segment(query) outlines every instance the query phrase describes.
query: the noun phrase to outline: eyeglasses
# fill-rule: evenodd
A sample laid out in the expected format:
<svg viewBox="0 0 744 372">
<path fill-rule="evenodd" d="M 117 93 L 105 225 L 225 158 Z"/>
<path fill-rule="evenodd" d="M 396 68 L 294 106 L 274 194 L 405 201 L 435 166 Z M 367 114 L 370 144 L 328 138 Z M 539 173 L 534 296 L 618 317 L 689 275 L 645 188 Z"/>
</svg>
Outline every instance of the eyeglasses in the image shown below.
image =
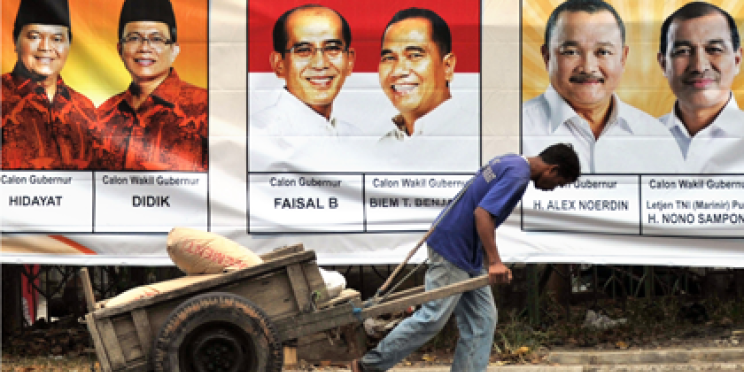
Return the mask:
<svg viewBox="0 0 744 372">
<path fill-rule="evenodd" d="M 301 59 L 310 59 L 320 50 L 325 57 L 330 58 L 335 58 L 339 57 L 342 53 L 347 51 L 347 48 L 340 44 L 332 44 L 321 47 L 316 47 L 310 44 L 300 44 L 293 47 L 284 51 L 288 52 L 297 57 Z"/>
<path fill-rule="evenodd" d="M 145 42 L 148 42 L 151 47 L 158 49 L 163 49 L 167 45 L 173 44 L 175 42 L 158 34 L 154 34 L 147 37 L 145 37 L 137 33 L 133 33 L 121 39 L 121 43 L 129 47 L 137 47 L 141 45 Z"/>
</svg>

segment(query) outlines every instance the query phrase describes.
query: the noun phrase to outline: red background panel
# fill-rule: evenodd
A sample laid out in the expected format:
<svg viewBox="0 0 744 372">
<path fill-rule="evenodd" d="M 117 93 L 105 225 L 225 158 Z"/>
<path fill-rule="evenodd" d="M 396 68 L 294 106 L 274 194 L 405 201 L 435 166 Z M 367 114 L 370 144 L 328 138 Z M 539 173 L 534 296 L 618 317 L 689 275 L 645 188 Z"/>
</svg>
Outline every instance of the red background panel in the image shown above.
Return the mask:
<svg viewBox="0 0 744 372">
<path fill-rule="evenodd" d="M 349 24 L 352 32 L 352 46 L 356 51 L 355 72 L 377 72 L 381 44 L 381 37 L 386 25 L 397 11 L 411 7 L 427 8 L 439 14 L 449 25 L 453 40 L 453 50 L 458 58 L 455 72 L 479 72 L 480 50 L 480 0 L 397 0 L 393 1 L 367 0 L 322 0 L 318 1 L 298 0 L 270 0 L 258 1 L 254 0 L 249 2 L 249 72 L 270 72 L 269 55 L 272 50 L 272 31 L 276 19 L 287 10 L 305 4 L 314 3 L 329 7 L 341 13 Z"/>
</svg>

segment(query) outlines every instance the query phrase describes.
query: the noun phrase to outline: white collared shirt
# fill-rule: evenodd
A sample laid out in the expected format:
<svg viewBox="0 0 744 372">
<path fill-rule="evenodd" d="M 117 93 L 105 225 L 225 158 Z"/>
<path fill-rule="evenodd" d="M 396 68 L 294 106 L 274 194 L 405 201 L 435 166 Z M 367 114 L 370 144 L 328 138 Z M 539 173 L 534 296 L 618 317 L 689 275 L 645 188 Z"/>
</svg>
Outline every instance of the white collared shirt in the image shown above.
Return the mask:
<svg viewBox="0 0 744 372">
<path fill-rule="evenodd" d="M 623 102 L 615 95 L 609 119 L 598 139 L 595 138 L 588 122 L 577 114 L 573 109 L 551 86 L 543 94 L 523 104 L 522 117 L 522 145 L 523 155 L 536 156 L 545 148 L 555 143 L 571 143 L 579 156 L 583 173 L 678 173 L 681 163 L 681 155 L 674 139 L 656 119 L 644 112 Z"/>
<path fill-rule="evenodd" d="M 443 172 L 464 171 L 470 171 L 479 167 L 480 161 L 479 112 L 475 110 L 467 110 L 452 97 L 439 105 L 416 121 L 412 135 L 407 135 L 401 116 L 397 115 L 392 119 L 394 128 L 387 132 L 379 139 L 377 149 L 380 156 L 386 157 L 389 169 L 418 171 L 429 170 L 435 170 Z"/>
<path fill-rule="evenodd" d="M 380 142 L 397 141 L 407 141 L 414 140 L 419 137 L 450 136 L 478 136 L 477 116 L 472 113 L 467 113 L 463 109 L 453 98 L 446 100 L 425 115 L 416 120 L 413 133 L 409 136 L 405 130 L 405 124 L 401 115 L 397 115 L 391 119 L 394 128 L 381 137 Z"/>
<path fill-rule="evenodd" d="M 356 127 L 337 118 L 331 113 L 329 121 L 284 88 L 280 93 L 276 103 L 251 117 L 251 135 L 266 136 L 339 136 L 360 135 L 361 131 Z"/>
<path fill-rule="evenodd" d="M 675 138 L 684 158 L 683 173 L 744 173 L 744 113 L 740 109 L 732 94 L 730 99 L 712 123 L 705 127 L 692 137 L 685 126 L 675 113 L 676 101 L 671 113 L 658 118 L 669 130 Z"/>
<path fill-rule="evenodd" d="M 249 136 L 249 169 L 256 172 L 269 171 L 285 172 L 300 171 L 345 171 L 354 170 L 358 163 L 349 154 L 349 148 L 365 152 L 365 136 L 358 128 L 332 115 L 329 121 L 286 90 L 282 90 L 275 104 L 255 114 L 250 116 Z"/>
</svg>

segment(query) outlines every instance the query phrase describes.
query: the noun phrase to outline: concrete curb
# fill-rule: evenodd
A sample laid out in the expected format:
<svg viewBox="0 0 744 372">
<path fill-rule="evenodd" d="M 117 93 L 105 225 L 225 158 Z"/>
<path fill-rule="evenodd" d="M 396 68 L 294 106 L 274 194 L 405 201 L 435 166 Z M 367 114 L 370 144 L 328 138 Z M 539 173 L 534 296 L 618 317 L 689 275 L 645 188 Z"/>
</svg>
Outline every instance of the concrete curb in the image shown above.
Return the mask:
<svg viewBox="0 0 744 372">
<path fill-rule="evenodd" d="M 670 372 L 693 371 L 744 371 L 744 348 L 697 348 L 689 349 L 638 350 L 626 351 L 554 351 L 549 354 L 548 360 L 556 365 L 508 365 L 504 366 L 490 365 L 486 371 L 491 372 Z M 450 365 L 425 367 L 395 367 L 389 372 L 450 372 Z M 349 371 L 345 367 L 327 371 Z"/>
<path fill-rule="evenodd" d="M 498 366 L 492 366 L 494 365 L 488 367 L 487 371 L 490 372 L 567 372 L 584 372 L 584 366 L 549 366 L 545 365 L 531 366 L 514 365 Z M 409 368 L 399 367 L 394 368 L 388 371 L 390 372 L 450 372 L 450 366 L 439 366 L 435 367 L 407 367 Z"/>
<path fill-rule="evenodd" d="M 584 366 L 558 366 L 538 365 L 534 366 L 516 365 L 512 365 L 500 366 L 492 365 L 488 367 L 487 372 L 572 372 L 584 372 Z M 387 372 L 450 372 L 451 366 L 432 366 L 430 367 L 394 367 Z M 346 368 L 336 368 L 334 369 L 323 369 L 323 371 L 334 372 L 346 372 L 350 370 Z M 299 370 L 284 370 L 284 372 L 302 372 Z"/>
<path fill-rule="evenodd" d="M 744 362 L 744 348 L 732 348 L 728 349 L 712 348 L 697 348 L 692 350 L 684 349 L 648 350 L 636 351 L 609 351 L 587 352 L 551 352 L 548 358 L 549 362 L 564 365 L 589 365 L 652 364 L 674 364 L 696 362 Z"/>
<path fill-rule="evenodd" d="M 487 372 L 673 372 L 706 371 L 740 371 L 744 370 L 744 363 L 712 363 L 708 362 L 698 363 L 694 362 L 692 363 L 656 364 L 624 364 L 597 366 L 528 366 L 517 365 L 497 366 L 489 366 Z M 391 369 L 390 372 L 450 372 L 450 366 L 440 366 L 442 367 L 398 368 Z"/>
<path fill-rule="evenodd" d="M 694 362 L 692 363 L 658 364 L 631 364 L 601 365 L 588 366 L 584 365 L 564 366 L 556 366 L 542 365 L 532 366 L 518 365 L 496 366 L 489 366 L 486 372 L 680 372 L 703 371 L 744 371 L 744 363 L 722 363 L 700 362 Z M 395 367 L 388 372 L 450 372 L 450 366 L 437 366 L 433 367 Z M 349 370 L 344 368 L 324 369 L 322 371 L 348 372 Z M 301 372 L 299 371 L 293 371 L 285 370 L 285 372 Z"/>
<path fill-rule="evenodd" d="M 744 368 L 744 364 L 740 363 L 696 363 L 675 364 L 641 364 L 627 365 L 599 366 L 583 366 L 583 372 L 671 372 L 694 371 L 742 371 Z"/>
</svg>

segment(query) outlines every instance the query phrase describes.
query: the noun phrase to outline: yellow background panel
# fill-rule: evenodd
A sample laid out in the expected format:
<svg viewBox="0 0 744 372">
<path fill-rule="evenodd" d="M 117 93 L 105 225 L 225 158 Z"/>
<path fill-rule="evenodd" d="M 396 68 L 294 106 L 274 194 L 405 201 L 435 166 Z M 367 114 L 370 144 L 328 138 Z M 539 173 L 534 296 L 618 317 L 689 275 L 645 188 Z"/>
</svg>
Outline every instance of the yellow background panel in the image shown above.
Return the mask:
<svg viewBox="0 0 744 372">
<path fill-rule="evenodd" d="M 608 1 L 615 9 L 623 20 L 626 28 L 626 43 L 629 47 L 629 53 L 621 83 L 616 92 L 623 101 L 656 117 L 664 115 L 670 112 L 675 99 L 657 61 L 657 52 L 659 47 L 660 29 L 664 19 L 689 1 L 670 0 L 660 1 L 636 0 Z M 522 100 L 526 101 L 543 93 L 549 83 L 547 72 L 539 49 L 544 42 L 545 26 L 552 11 L 564 1 L 560 0 L 522 1 Z M 710 1 L 734 16 L 741 34 L 744 17 L 744 2 L 735 0 Z M 732 89 L 738 102 L 744 104 L 744 74 L 739 74 L 735 80 Z"/>
</svg>

